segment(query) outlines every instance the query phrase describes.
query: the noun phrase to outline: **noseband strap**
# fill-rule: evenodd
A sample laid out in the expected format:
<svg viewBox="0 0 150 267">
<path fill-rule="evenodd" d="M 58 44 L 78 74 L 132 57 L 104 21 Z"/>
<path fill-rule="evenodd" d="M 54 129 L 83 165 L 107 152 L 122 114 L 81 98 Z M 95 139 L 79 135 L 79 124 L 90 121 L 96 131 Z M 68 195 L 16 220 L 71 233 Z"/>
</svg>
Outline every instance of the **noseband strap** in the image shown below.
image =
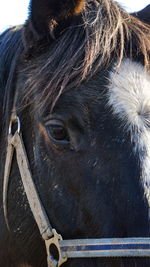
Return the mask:
<svg viewBox="0 0 150 267">
<path fill-rule="evenodd" d="M 35 185 L 33 181 L 29 164 L 25 148 L 20 130 L 21 127 L 19 118 L 16 115 L 11 118 L 8 137 L 8 143 L 7 147 L 5 167 L 4 171 L 3 194 L 3 202 L 4 214 L 7 226 L 9 230 L 9 227 L 7 209 L 7 200 L 9 181 L 10 174 L 14 152 L 16 150 L 16 156 L 21 178 L 28 201 L 35 220 L 38 226 L 41 235 L 45 242 L 47 254 L 48 267 L 55 267 L 60 266 L 69 258 L 108 257 L 150 257 L 150 238 L 118 238 L 112 239 L 108 238 L 104 239 L 86 239 L 66 240 L 62 240 L 62 238 L 52 227 L 50 223 L 46 213 L 36 189 Z M 17 130 L 13 136 L 12 132 L 12 126 L 17 123 Z"/>
</svg>

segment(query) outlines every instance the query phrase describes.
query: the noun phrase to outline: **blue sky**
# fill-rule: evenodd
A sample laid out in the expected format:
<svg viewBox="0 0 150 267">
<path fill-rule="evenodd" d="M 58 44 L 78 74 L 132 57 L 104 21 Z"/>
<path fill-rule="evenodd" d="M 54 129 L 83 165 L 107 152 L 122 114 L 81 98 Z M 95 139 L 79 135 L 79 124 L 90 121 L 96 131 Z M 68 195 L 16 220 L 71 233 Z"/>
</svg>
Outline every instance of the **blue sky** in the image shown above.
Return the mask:
<svg viewBox="0 0 150 267">
<path fill-rule="evenodd" d="M 29 0 L 1 0 L 0 7 L 0 32 L 12 25 L 15 25 L 23 23 L 27 17 L 27 12 L 28 8 Z M 150 4 L 150 0 L 118 0 L 128 11 L 133 12 L 131 11 L 136 11 L 141 9 L 147 5 Z"/>
</svg>

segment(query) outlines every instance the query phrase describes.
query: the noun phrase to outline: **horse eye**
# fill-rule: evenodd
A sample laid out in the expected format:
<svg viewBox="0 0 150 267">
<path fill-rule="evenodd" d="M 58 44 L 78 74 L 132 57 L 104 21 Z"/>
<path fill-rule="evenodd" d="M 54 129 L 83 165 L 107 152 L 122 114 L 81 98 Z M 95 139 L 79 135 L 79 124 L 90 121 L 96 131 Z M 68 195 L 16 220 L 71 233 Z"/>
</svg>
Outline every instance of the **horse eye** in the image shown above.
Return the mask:
<svg viewBox="0 0 150 267">
<path fill-rule="evenodd" d="M 62 142 L 69 142 L 69 138 L 68 133 L 66 129 L 62 123 L 58 121 L 58 122 L 54 120 L 51 121 L 46 124 L 46 128 L 49 136 L 53 141 Z"/>
<path fill-rule="evenodd" d="M 67 140 L 68 138 L 66 130 L 62 127 L 60 126 L 49 126 L 49 133 L 52 138 L 59 141 L 60 139 L 60 141 L 63 140 Z"/>
</svg>

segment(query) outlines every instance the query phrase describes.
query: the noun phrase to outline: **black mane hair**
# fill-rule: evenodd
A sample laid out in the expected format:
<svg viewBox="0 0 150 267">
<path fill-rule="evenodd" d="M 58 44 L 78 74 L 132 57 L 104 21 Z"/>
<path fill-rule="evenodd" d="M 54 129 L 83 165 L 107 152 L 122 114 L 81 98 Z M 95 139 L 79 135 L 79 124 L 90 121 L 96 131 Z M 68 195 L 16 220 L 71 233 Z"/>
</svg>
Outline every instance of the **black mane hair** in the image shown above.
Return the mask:
<svg viewBox="0 0 150 267">
<path fill-rule="evenodd" d="M 18 26 L 9 29 L 4 32 L 0 37 L 0 118 L 4 117 L 3 118 L 3 122 L 4 122 L 8 121 L 13 100 L 14 96 L 14 83 L 15 75 L 14 75 L 17 62 L 17 60 L 19 57 L 23 48 L 21 34 L 22 36 L 22 26 Z M 0 123 L 0 127 L 5 126 Z M 8 115 L 8 120 L 7 118 Z"/>
<path fill-rule="evenodd" d="M 117 3 L 112 0 L 87 0 L 85 7 L 81 14 L 73 17 L 69 25 L 57 35 L 57 39 L 46 44 L 35 42 L 35 47 L 32 47 L 32 54 L 30 50 L 27 51 L 24 46 L 25 42 L 25 32 L 30 20 L 30 16 L 25 26 L 18 28 L 13 28 L 2 35 L 3 42 L 0 45 L 0 54 L 1 58 L 0 73 L 3 80 L 1 88 L 5 87 L 5 82 L 7 79 L 7 87 L 9 87 L 10 81 L 12 82 L 11 74 L 13 74 L 18 57 L 20 61 L 20 70 L 27 74 L 26 84 L 24 86 L 24 97 L 27 105 L 31 99 L 35 102 L 37 107 L 45 108 L 48 104 L 52 110 L 60 95 L 67 90 L 78 86 L 84 81 L 93 76 L 97 69 L 109 66 L 114 61 L 118 62 L 118 67 L 124 57 L 130 57 L 143 62 L 149 71 L 150 66 L 149 62 L 150 32 L 150 27 L 137 19 L 123 10 Z M 8 103 L 12 98 L 9 92 L 10 98 L 6 97 Z M 24 50 L 21 57 L 19 56 L 24 47 Z M 5 89 L 5 96 L 9 90 Z M 58 32 L 59 25 L 55 31 Z M 7 105 L 5 102 L 4 109 Z M 7 78 L 9 72 L 9 80 Z"/>
<path fill-rule="evenodd" d="M 24 93 L 27 98 L 27 103 L 30 98 L 36 103 L 36 108 L 49 106 L 52 110 L 60 95 L 64 92 L 69 89 L 78 87 L 82 82 L 89 79 L 100 68 L 105 68 L 115 61 L 119 67 L 123 57 L 135 58 L 133 59 L 142 61 L 149 71 L 150 27 L 137 19 L 133 16 L 128 14 L 115 2 L 111 0 L 88 0 L 84 9 L 81 14 L 72 18 L 71 24 L 57 36 L 58 38 L 51 43 L 48 50 L 44 53 L 40 53 L 32 60 L 32 64 L 25 64 L 24 71 L 30 74 L 26 82 Z M 35 51 L 38 51 L 35 46 Z"/>
</svg>

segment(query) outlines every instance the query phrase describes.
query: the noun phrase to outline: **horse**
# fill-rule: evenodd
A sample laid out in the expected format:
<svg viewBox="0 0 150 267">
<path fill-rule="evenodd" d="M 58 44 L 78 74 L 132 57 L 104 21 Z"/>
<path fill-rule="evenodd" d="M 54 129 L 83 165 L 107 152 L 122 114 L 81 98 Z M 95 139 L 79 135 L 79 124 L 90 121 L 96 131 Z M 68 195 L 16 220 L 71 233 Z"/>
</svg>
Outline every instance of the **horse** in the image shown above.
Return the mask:
<svg viewBox="0 0 150 267">
<path fill-rule="evenodd" d="M 47 253 L 44 241 L 41 237 L 41 226 L 37 224 L 39 214 L 47 224 L 47 217 L 54 229 L 66 240 L 114 239 L 137 238 L 149 238 L 150 178 L 150 61 L 150 26 L 134 16 L 127 13 L 119 4 L 112 0 L 30 0 L 29 17 L 24 25 L 12 27 L 1 34 L 0 39 L 0 188 L 0 267 L 47 267 Z M 109 257 L 71 258 L 61 264 L 65 267 L 85 267 L 150 267 L 150 257 Z M 53 246 L 55 261 L 58 256 L 57 245 Z M 57 241 L 62 238 L 53 231 L 53 237 Z M 23 171 L 25 176 L 30 178 L 24 187 Z M 28 197 L 27 191 L 31 189 Z"/>
</svg>

